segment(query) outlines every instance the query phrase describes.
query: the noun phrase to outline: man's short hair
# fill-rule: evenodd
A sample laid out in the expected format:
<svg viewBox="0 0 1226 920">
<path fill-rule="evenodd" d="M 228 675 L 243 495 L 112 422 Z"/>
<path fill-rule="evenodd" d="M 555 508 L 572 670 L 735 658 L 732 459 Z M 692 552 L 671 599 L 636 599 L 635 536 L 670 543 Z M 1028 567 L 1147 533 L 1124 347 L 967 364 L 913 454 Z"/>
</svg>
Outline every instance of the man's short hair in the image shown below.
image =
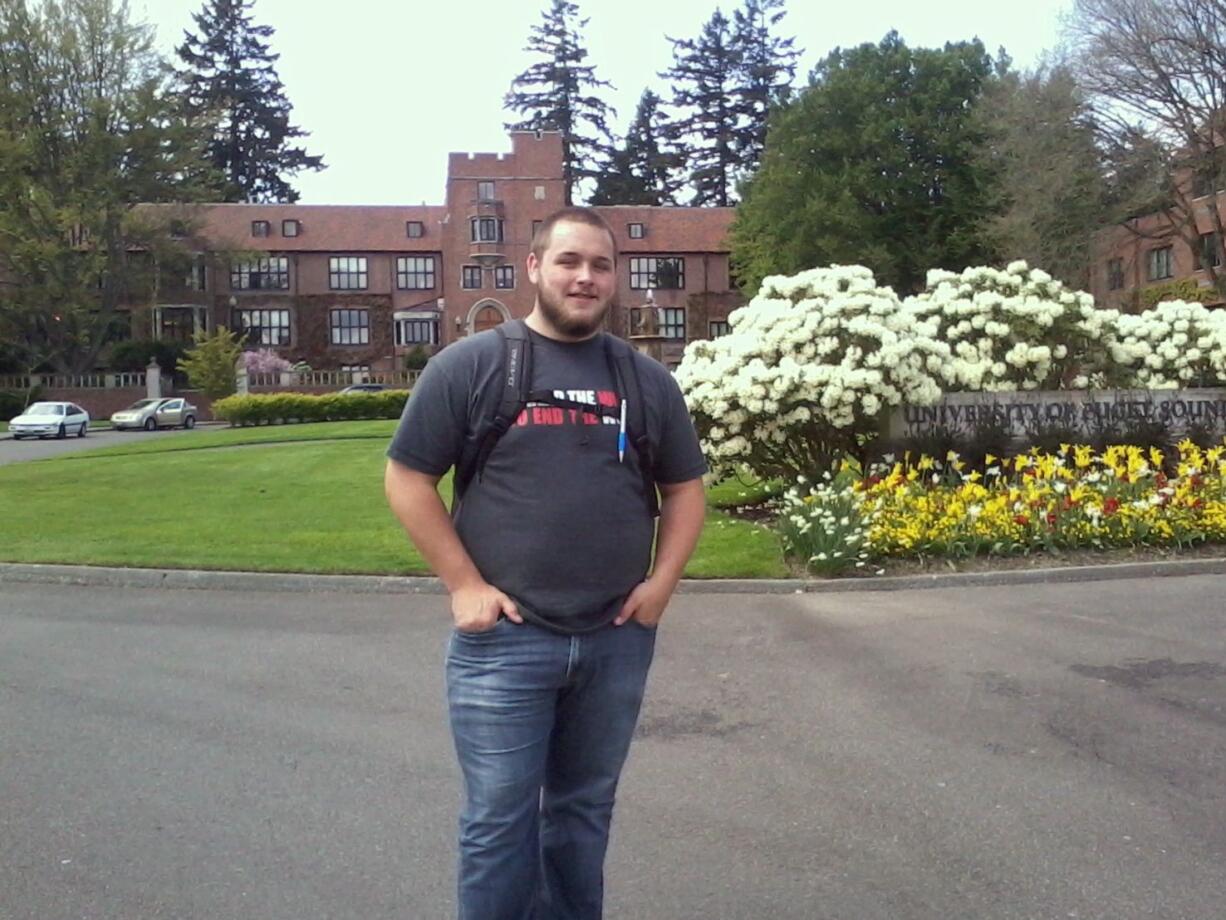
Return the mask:
<svg viewBox="0 0 1226 920">
<path fill-rule="evenodd" d="M 531 252 L 540 260 L 551 241 L 554 226 L 561 222 L 581 223 L 605 231 L 609 236 L 613 251 L 615 262 L 618 254 L 618 248 L 616 238 L 610 224 L 597 212 L 591 208 L 580 206 L 568 206 L 554 212 L 544 219 L 534 234 L 531 245 Z"/>
</svg>

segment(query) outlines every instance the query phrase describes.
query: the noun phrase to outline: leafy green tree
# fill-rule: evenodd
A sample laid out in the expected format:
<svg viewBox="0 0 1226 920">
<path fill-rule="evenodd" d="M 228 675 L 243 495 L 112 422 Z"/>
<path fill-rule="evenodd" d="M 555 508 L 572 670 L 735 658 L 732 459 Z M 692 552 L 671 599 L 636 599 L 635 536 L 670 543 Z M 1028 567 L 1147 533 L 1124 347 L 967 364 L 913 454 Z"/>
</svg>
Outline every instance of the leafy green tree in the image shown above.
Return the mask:
<svg viewBox="0 0 1226 920">
<path fill-rule="evenodd" d="M 242 355 L 243 345 L 243 336 L 230 332 L 225 326 L 219 326 L 212 333 L 198 332 L 194 337 L 194 344 L 178 362 L 178 367 L 187 374 L 191 385 L 200 389 L 211 399 L 218 399 L 236 392 L 236 365 Z"/>
<path fill-rule="evenodd" d="M 550 8 L 542 13 L 542 22 L 531 29 L 525 50 L 541 58 L 516 77 L 504 99 L 504 108 L 521 116 L 520 120 L 505 123 L 506 130 L 555 130 L 562 133 L 564 145 L 564 176 L 567 204 L 571 203 L 577 183 L 586 178 L 597 178 L 600 174 L 600 163 L 611 159 L 613 149 L 608 121 L 617 113 L 594 93 L 601 88 L 613 88 L 609 82 L 596 78 L 594 65 L 584 64 L 588 54 L 581 35 L 589 20 L 579 18 L 578 6 L 566 0 L 553 0 Z"/>
<path fill-rule="evenodd" d="M 699 36 L 693 39 L 668 38 L 673 47 L 674 64 L 659 76 L 669 81 L 673 89 L 671 105 L 681 113 L 667 128 L 666 137 L 678 150 L 689 167 L 689 182 L 694 192 L 691 204 L 725 206 L 733 203 L 735 186 L 738 179 L 738 106 L 734 94 L 737 89 L 741 62 L 728 19 L 717 9 L 703 27 Z"/>
<path fill-rule="evenodd" d="M 739 65 L 739 80 L 735 95 L 739 119 L 735 145 L 740 173 L 751 176 L 758 169 L 765 146 L 770 110 L 789 97 L 797 63 L 801 52 L 795 45 L 795 38 L 777 35 L 774 31 L 786 14 L 783 0 L 744 0 L 743 6 L 734 11 L 731 40 Z"/>
<path fill-rule="evenodd" d="M 660 108 L 660 98 L 647 88 L 641 97 L 623 144 L 614 151 L 609 162 L 599 177 L 590 203 L 597 205 L 676 205 L 677 175 L 681 161 L 676 153 L 666 148 L 663 138 L 667 118 Z"/>
<path fill-rule="evenodd" d="M 121 306 L 148 301 L 157 288 L 160 268 L 183 249 L 166 231 L 171 208 L 159 213 L 135 208 L 138 202 L 199 201 L 213 196 L 212 175 L 202 155 L 202 138 L 179 117 L 177 99 L 167 91 L 164 64 L 153 50 L 151 28 L 131 21 L 126 4 L 115 0 L 50 0 L 32 9 L 25 0 L 0 0 L 0 280 L 0 335 L 13 359 L 25 368 L 47 367 L 70 374 L 92 370 L 106 343 L 122 334 L 129 321 Z"/>
<path fill-rule="evenodd" d="M 176 52 L 186 67 L 177 74 L 182 85 L 185 110 L 191 119 L 209 124 L 213 133 L 208 145 L 209 159 L 226 180 L 225 201 L 268 202 L 296 202 L 299 196 L 286 177 L 325 168 L 322 157 L 309 154 L 297 142 L 308 134 L 290 122 L 292 108 L 274 66 L 279 56 L 268 49 L 273 28 L 254 24 L 251 15 L 254 0 L 209 0 L 193 17 L 199 33 L 185 32 L 185 39 Z"/>
<path fill-rule="evenodd" d="M 948 44 L 942 49 L 912 49 L 893 31 L 879 43 L 834 52 L 816 66 L 807 88 L 777 112 L 771 124 L 762 169 L 748 184 L 732 230 L 732 261 L 744 290 L 755 292 L 763 277 L 834 263 L 864 265 L 901 293 L 920 290 L 929 268 L 957 269 L 991 261 L 992 253 L 982 231 L 993 201 L 994 180 L 976 156 L 985 138 L 971 112 L 991 72 L 991 61 L 979 41 Z"/>
<path fill-rule="evenodd" d="M 987 83 L 977 108 L 987 141 L 980 151 L 984 169 L 999 176 L 999 212 L 985 223 L 985 237 L 1002 262 L 1022 258 L 1075 288 L 1089 288 L 1090 247 L 1094 232 L 1102 226 L 1107 194 L 1102 153 L 1096 142 L 1096 125 L 1068 67 L 1058 64 L 1026 73 L 1007 70 Z"/>
</svg>

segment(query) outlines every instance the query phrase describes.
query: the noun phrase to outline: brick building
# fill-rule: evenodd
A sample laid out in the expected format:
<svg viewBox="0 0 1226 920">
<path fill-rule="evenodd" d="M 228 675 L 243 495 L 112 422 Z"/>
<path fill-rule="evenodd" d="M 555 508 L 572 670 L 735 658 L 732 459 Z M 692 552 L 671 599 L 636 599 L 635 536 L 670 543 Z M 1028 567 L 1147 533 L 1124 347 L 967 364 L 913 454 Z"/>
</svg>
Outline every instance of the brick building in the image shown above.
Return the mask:
<svg viewBox="0 0 1226 920">
<path fill-rule="evenodd" d="M 194 331 L 223 325 L 248 332 L 248 347 L 269 347 L 293 361 L 303 360 L 316 369 L 399 370 L 408 351 L 421 346 L 431 349 L 530 312 L 534 301 L 524 266 L 536 224 L 564 203 L 561 135 L 554 132 L 514 132 L 511 154 L 450 154 L 444 204 L 415 206 L 341 206 L 225 204 L 195 206 L 172 223 L 198 256 L 183 283 L 164 289 L 154 306 L 135 310 L 133 337 L 188 340 Z M 730 281 L 727 233 L 734 211 L 730 208 L 613 206 L 597 208 L 613 227 L 620 251 L 618 292 L 608 324 L 611 332 L 626 335 L 630 308 L 642 306 L 651 290 L 665 337 L 665 361 L 678 361 L 686 341 L 721 334 L 730 310 L 744 301 Z"/>
<path fill-rule="evenodd" d="M 1223 302 L 1208 266 L 1212 265 L 1217 275 L 1224 271 L 1222 243 L 1215 232 L 1212 208 L 1217 207 L 1226 221 L 1226 196 L 1219 190 L 1215 195 L 1189 172 L 1180 179 L 1195 223 L 1169 220 L 1161 211 L 1139 216 L 1122 225 L 1107 228 L 1097 233 L 1093 241 L 1090 291 L 1099 305 L 1127 312 L 1138 312 L 1153 304 L 1154 295 L 1161 293 L 1164 299 L 1192 299 L 1192 291 L 1206 304 L 1221 306 Z"/>
</svg>

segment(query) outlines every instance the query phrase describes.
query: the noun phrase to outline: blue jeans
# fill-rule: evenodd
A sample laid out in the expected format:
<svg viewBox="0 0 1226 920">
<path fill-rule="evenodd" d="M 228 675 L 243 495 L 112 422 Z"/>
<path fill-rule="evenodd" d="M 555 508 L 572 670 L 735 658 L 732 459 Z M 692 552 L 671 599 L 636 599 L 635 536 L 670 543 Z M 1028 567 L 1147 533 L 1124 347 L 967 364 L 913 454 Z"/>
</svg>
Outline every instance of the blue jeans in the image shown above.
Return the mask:
<svg viewBox="0 0 1226 920">
<path fill-rule="evenodd" d="M 454 630 L 448 647 L 446 674 L 451 725 L 467 798 L 460 820 L 458 900 L 460 920 L 599 920 L 603 910 L 603 867 L 617 782 L 633 735 L 654 650 L 655 632 L 632 621 L 578 636 L 562 635 L 528 623 L 516 624 L 504 618 L 491 631 L 472 635 Z"/>
</svg>

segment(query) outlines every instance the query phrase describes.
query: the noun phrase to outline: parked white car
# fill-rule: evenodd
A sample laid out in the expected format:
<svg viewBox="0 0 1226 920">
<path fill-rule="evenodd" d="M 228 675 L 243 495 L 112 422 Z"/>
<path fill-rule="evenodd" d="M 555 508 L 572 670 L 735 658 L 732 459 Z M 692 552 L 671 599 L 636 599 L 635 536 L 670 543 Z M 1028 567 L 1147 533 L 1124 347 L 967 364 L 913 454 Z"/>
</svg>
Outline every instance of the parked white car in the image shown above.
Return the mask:
<svg viewBox="0 0 1226 920">
<path fill-rule="evenodd" d="M 90 419 L 89 414 L 78 405 L 67 402 L 39 402 L 31 405 L 20 415 L 9 422 L 9 430 L 15 440 L 27 437 L 45 437 L 52 436 L 63 438 L 70 434 L 75 434 L 79 437 L 86 437 Z"/>
<path fill-rule="evenodd" d="M 134 429 L 141 428 L 151 431 L 164 427 L 182 426 L 189 429 L 195 426 L 198 411 L 196 406 L 181 398 L 142 399 L 127 408 L 113 414 L 110 419 L 112 427 L 116 429 Z"/>
</svg>

